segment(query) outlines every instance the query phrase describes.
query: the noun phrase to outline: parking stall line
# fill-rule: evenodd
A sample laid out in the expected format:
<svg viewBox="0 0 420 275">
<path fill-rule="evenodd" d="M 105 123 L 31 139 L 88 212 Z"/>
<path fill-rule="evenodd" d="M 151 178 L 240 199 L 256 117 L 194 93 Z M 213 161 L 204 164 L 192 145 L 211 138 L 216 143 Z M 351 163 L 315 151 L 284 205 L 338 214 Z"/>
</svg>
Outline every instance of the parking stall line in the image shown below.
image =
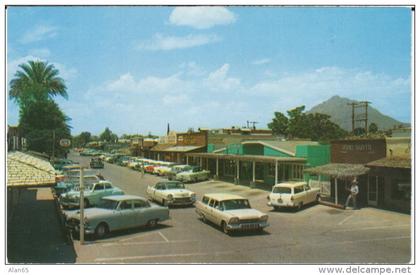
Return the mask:
<svg viewBox="0 0 420 275">
<path fill-rule="evenodd" d="M 195 242 L 199 242 L 195 240 L 177 240 L 173 241 L 154 241 L 136 242 L 124 242 L 108 243 L 100 245 L 103 247 L 120 246 L 145 245 L 160 244 L 184 243 Z"/>
<path fill-rule="evenodd" d="M 193 253 L 177 254 L 155 255 L 136 256 L 122 257 L 101 258 L 97 258 L 93 261 L 101 263 L 108 262 L 123 262 L 127 260 L 141 260 L 145 259 L 162 258 L 170 258 L 183 257 L 204 256 L 209 256 L 231 254 L 235 252 L 233 251 L 221 251 L 223 252 L 205 253 Z"/>
<path fill-rule="evenodd" d="M 161 237 L 168 243 L 169 243 L 169 240 L 162 234 L 164 233 L 161 233 L 160 231 L 158 232 Z"/>
<path fill-rule="evenodd" d="M 392 229 L 408 227 L 409 229 L 410 225 L 392 225 L 390 226 L 383 226 L 371 227 L 357 228 L 353 228 L 334 230 L 329 231 L 332 232 L 345 232 L 362 231 L 370 230 L 387 229 Z"/>
<path fill-rule="evenodd" d="M 339 227 L 340 226 L 342 225 L 353 217 L 353 214 L 348 216 L 338 223 Z"/>
</svg>

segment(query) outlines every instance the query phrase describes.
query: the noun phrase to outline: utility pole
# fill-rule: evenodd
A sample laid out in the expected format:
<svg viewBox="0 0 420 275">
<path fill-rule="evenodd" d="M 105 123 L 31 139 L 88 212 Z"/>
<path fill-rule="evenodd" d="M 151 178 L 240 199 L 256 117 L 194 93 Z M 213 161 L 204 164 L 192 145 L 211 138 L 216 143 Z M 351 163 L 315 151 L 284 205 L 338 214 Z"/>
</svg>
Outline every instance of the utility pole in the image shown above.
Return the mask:
<svg viewBox="0 0 420 275">
<path fill-rule="evenodd" d="M 52 159 L 54 162 L 55 158 L 55 128 L 53 131 L 53 135 L 52 150 Z"/>
<path fill-rule="evenodd" d="M 83 167 L 80 167 L 80 209 L 80 244 L 83 245 L 84 243 L 84 201 L 84 172 Z"/>
<path fill-rule="evenodd" d="M 346 104 L 352 106 L 352 133 L 354 134 L 355 129 L 356 127 L 356 123 L 359 122 L 360 124 L 360 122 L 364 124 L 365 131 L 365 135 L 369 134 L 368 133 L 368 105 L 371 103 L 367 101 L 359 101 L 361 102 L 356 102 L 348 103 Z M 356 108 L 362 108 L 363 112 L 358 114 L 356 117 L 355 112 Z"/>
</svg>

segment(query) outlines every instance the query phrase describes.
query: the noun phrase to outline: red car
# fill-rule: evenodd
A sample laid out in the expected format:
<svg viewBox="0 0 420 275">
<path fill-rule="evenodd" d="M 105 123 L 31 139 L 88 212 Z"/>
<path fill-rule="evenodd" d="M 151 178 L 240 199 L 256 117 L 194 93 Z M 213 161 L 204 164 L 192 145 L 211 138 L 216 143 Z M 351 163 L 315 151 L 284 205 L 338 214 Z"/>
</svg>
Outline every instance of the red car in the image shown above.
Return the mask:
<svg viewBox="0 0 420 275">
<path fill-rule="evenodd" d="M 147 173 L 153 173 L 156 166 L 157 165 L 147 165 L 144 167 L 144 171 Z"/>
</svg>

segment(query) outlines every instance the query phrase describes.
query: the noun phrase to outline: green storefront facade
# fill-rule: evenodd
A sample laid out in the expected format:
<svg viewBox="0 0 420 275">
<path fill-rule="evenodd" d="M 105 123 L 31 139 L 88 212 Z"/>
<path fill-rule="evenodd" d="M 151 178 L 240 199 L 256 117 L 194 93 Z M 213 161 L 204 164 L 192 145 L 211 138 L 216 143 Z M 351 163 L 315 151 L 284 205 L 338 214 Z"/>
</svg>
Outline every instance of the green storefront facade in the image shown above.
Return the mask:
<svg viewBox="0 0 420 275">
<path fill-rule="evenodd" d="M 254 184 L 262 183 L 270 185 L 277 183 L 288 181 L 296 181 L 309 180 L 309 176 L 302 171 L 306 168 L 322 165 L 330 162 L 330 145 L 323 145 L 310 141 L 254 141 L 246 141 L 236 144 L 228 144 L 223 148 L 216 150 L 214 145 L 208 144 L 208 153 L 188 154 L 188 160 L 189 164 L 201 165 L 202 168 L 210 170 L 214 177 L 228 181 L 245 184 Z"/>
</svg>

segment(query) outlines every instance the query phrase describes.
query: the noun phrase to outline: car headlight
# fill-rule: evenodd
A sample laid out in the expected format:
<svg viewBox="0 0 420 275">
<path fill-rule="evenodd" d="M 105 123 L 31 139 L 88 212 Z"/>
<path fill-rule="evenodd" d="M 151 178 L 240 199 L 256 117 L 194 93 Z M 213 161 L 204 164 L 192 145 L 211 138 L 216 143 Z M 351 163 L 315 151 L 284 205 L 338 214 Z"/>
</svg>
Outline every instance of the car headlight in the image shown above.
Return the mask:
<svg viewBox="0 0 420 275">
<path fill-rule="evenodd" d="M 268 220 L 268 215 L 264 215 L 260 217 L 260 221 L 265 222 Z"/>
<path fill-rule="evenodd" d="M 239 218 L 235 217 L 233 219 L 232 217 L 229 221 L 229 224 L 235 224 L 239 223 Z"/>
<path fill-rule="evenodd" d="M 168 200 L 173 200 L 173 195 L 171 194 L 170 193 L 167 197 Z"/>
</svg>

